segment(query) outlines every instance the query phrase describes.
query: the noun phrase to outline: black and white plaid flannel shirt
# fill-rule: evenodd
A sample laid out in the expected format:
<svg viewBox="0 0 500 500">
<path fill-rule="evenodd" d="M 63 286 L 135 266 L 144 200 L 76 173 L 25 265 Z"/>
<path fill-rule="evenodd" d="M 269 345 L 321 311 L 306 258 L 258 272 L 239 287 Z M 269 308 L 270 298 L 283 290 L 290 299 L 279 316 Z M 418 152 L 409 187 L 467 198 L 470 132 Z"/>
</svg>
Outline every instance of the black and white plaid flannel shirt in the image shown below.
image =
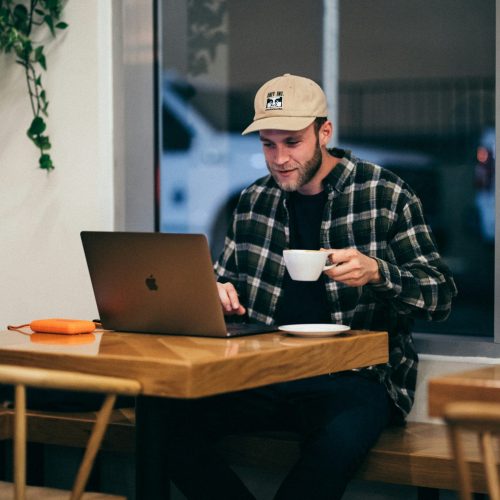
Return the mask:
<svg viewBox="0 0 500 500">
<path fill-rule="evenodd" d="M 380 284 L 368 284 L 362 287 L 351 287 L 332 280 L 325 280 L 332 323 L 349 325 L 354 329 L 384 330 L 389 332 L 389 363 L 360 370 L 370 376 L 375 376 L 386 385 L 390 396 L 404 418 L 411 409 L 414 399 L 418 360 L 411 334 L 414 319 L 443 320 L 449 316 L 452 297 L 456 295 L 456 287 L 449 270 L 439 255 L 430 229 L 425 222 L 420 201 L 410 187 L 392 172 L 357 158 L 347 151 L 330 151 L 341 159 L 324 181 L 328 195 L 321 227 L 321 247 L 328 249 L 355 248 L 367 255 L 377 259 L 383 280 Z M 242 192 L 227 236 L 223 252 L 215 266 L 218 282 L 233 282 L 251 321 L 272 324 L 282 292 L 282 285 L 285 269 L 282 256 L 283 250 L 289 247 L 290 236 L 287 206 L 288 194 L 280 189 L 270 175 L 257 181 Z"/>
</svg>

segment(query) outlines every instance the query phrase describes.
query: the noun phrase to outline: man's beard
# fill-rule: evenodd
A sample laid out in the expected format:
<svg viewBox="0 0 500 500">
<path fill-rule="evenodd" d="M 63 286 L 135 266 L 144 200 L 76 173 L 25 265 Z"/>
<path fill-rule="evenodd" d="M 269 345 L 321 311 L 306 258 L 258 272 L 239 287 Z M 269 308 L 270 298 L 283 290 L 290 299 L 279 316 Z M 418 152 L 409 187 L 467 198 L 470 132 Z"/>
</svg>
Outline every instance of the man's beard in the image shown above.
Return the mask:
<svg viewBox="0 0 500 500">
<path fill-rule="evenodd" d="M 319 141 L 317 141 L 315 150 L 311 159 L 303 164 L 295 163 L 288 165 L 285 170 L 297 169 L 298 176 L 296 180 L 284 181 L 280 181 L 276 175 L 274 175 L 273 170 L 270 166 L 269 162 L 266 162 L 269 171 L 280 188 L 285 191 L 291 192 L 296 191 L 301 187 L 309 183 L 316 174 L 320 168 L 322 163 L 322 156 L 321 149 L 319 145 Z M 277 171 L 281 168 L 275 167 Z"/>
</svg>

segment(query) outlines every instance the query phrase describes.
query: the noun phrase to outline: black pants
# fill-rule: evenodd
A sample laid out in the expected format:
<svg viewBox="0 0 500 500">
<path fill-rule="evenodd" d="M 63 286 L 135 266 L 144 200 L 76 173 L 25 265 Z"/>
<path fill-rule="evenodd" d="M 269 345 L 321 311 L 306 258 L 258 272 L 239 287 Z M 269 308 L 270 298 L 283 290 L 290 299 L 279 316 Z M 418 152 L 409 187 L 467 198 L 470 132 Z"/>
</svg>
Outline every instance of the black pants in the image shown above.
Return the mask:
<svg viewBox="0 0 500 500">
<path fill-rule="evenodd" d="M 339 499 L 364 457 L 389 422 L 392 406 L 386 390 L 380 383 L 353 372 L 346 372 L 330 376 L 323 376 L 224 395 L 196 400 L 158 400 L 158 411 L 164 410 L 163 422 L 171 431 L 166 451 L 172 479 L 183 493 L 191 500 L 242 500 L 254 498 L 238 477 L 215 453 L 213 443 L 223 435 L 259 430 L 283 430 L 297 432 L 302 436 L 301 455 L 281 485 L 275 497 L 280 500 L 307 499 Z"/>
</svg>

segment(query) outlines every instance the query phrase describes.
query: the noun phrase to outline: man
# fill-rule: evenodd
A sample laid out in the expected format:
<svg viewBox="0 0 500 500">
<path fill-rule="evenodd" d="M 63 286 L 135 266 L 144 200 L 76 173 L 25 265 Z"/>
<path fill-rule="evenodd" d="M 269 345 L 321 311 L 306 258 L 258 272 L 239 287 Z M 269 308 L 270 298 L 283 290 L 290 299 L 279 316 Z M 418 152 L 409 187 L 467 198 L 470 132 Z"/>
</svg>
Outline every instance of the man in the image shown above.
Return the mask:
<svg viewBox="0 0 500 500">
<path fill-rule="evenodd" d="M 221 303 L 226 315 L 246 315 L 251 320 L 268 324 L 311 323 L 341 323 L 356 329 L 387 330 L 389 334 L 389 364 L 329 375 L 173 405 L 173 423 L 179 431 L 171 455 L 172 476 L 188 498 L 242 499 L 254 498 L 233 472 L 212 454 L 211 443 L 222 434 L 251 430 L 280 429 L 299 433 L 302 439 L 301 456 L 282 483 L 275 499 L 339 499 L 367 451 L 390 421 L 404 419 L 413 404 L 418 359 L 413 346 L 411 328 L 414 317 L 443 320 L 448 316 L 456 288 L 448 269 L 441 260 L 423 216 L 420 202 L 410 187 L 394 174 L 338 149 L 326 149 L 332 134 L 332 124 L 327 118 L 327 105 L 324 93 L 316 83 L 303 77 L 286 74 L 264 84 L 255 95 L 255 121 L 242 133 L 259 132 L 270 175 L 258 180 L 241 194 L 221 257 L 215 266 Z M 285 270 L 282 254 L 286 248 L 334 249 L 329 261 L 336 264 L 316 282 L 293 281 Z"/>
</svg>

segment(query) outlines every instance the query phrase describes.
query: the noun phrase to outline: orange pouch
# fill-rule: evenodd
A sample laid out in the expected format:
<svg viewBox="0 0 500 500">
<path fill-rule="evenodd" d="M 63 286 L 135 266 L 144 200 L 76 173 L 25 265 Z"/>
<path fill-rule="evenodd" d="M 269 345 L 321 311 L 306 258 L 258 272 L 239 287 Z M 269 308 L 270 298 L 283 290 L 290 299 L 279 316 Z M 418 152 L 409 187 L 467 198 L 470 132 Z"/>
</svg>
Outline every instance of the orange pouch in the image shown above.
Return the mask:
<svg viewBox="0 0 500 500">
<path fill-rule="evenodd" d="M 56 318 L 50 319 L 33 320 L 29 325 L 34 332 L 45 333 L 72 334 L 90 333 L 94 331 L 96 327 L 95 322 L 84 320 L 62 319 Z"/>
</svg>

